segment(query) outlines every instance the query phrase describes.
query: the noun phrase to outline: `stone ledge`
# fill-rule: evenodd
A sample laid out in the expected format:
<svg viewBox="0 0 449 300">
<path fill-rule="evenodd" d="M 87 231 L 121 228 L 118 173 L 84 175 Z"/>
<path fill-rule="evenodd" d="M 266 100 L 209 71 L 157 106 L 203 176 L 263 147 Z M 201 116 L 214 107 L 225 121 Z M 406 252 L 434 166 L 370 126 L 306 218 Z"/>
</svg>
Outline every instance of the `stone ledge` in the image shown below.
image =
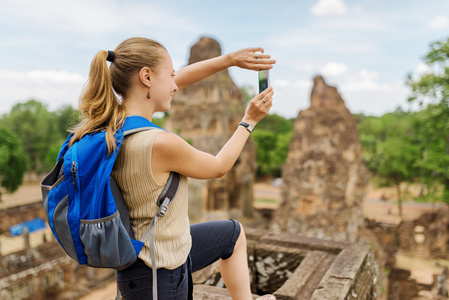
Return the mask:
<svg viewBox="0 0 449 300">
<path fill-rule="evenodd" d="M 306 284 L 309 280 L 319 265 L 319 264 L 327 255 L 327 253 L 320 251 L 313 251 L 308 253 L 299 266 L 289 278 L 276 292 L 276 296 L 278 300 L 296 298 L 299 294 L 301 290 Z"/>
<path fill-rule="evenodd" d="M 331 240 L 325 240 L 314 238 L 312 238 L 294 234 L 274 234 L 270 233 L 261 237 L 258 242 L 260 244 L 274 245 L 297 249 L 310 250 L 317 250 L 334 253 L 339 253 L 341 250 L 350 245 L 349 243 L 345 243 Z"/>
<path fill-rule="evenodd" d="M 346 299 L 347 296 L 352 297 L 351 295 L 351 289 L 356 279 L 359 270 L 363 269 L 365 260 L 370 252 L 370 248 L 368 246 L 355 244 L 349 246 L 341 251 L 332 264 L 322 279 L 319 285 L 313 294 L 311 300 L 338 299 Z M 357 298 L 357 291 L 352 291 L 355 296 L 353 297 Z"/>
<path fill-rule="evenodd" d="M 227 289 L 210 286 L 201 284 L 196 284 L 198 285 L 194 285 L 193 292 L 193 299 L 198 300 L 232 300 L 232 299 L 227 290 Z M 256 299 L 260 296 L 256 295 L 253 295 L 253 299 Z"/>
</svg>

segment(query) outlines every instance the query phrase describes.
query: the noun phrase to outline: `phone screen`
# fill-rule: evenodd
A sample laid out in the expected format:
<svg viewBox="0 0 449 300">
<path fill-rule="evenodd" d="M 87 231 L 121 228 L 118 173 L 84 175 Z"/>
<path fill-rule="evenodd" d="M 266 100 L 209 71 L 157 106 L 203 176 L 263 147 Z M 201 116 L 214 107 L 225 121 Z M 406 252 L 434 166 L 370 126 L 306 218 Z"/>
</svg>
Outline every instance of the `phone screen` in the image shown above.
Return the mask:
<svg viewBox="0 0 449 300">
<path fill-rule="evenodd" d="M 259 70 L 259 93 L 260 93 L 266 89 L 269 85 L 269 74 L 268 70 Z"/>
</svg>

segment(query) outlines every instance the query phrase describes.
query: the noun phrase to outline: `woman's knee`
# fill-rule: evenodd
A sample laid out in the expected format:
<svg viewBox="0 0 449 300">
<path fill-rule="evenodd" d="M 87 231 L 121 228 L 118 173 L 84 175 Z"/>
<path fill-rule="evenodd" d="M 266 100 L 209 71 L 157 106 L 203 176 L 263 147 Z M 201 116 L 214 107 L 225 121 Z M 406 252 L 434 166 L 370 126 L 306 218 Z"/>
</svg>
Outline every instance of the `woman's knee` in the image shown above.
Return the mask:
<svg viewBox="0 0 449 300">
<path fill-rule="evenodd" d="M 246 250 L 246 237 L 244 229 L 244 226 L 239 222 L 237 222 L 240 227 L 240 233 L 238 239 L 237 239 L 235 247 L 237 248 L 238 246 L 245 247 Z"/>
</svg>

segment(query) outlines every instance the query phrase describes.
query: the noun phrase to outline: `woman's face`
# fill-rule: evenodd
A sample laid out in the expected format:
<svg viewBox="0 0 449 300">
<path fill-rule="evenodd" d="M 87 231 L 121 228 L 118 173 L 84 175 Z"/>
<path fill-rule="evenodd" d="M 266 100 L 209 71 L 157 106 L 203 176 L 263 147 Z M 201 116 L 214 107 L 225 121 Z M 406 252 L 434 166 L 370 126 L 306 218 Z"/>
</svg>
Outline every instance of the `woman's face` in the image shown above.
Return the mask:
<svg viewBox="0 0 449 300">
<path fill-rule="evenodd" d="M 174 77 L 175 72 L 173 66 L 172 60 L 168 53 L 164 50 L 162 50 L 163 53 L 161 62 L 157 69 L 157 73 L 153 73 L 151 76 L 150 101 L 154 101 L 155 105 L 155 111 L 162 112 L 168 111 L 170 108 L 170 103 L 174 94 L 179 90 L 175 82 Z"/>
</svg>

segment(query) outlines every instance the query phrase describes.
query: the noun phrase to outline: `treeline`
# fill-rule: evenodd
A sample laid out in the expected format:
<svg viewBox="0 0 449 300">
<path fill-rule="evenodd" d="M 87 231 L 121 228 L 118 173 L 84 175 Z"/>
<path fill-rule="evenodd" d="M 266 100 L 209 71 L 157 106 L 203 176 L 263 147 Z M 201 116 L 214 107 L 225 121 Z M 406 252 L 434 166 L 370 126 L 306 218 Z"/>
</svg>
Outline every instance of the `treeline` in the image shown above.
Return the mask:
<svg viewBox="0 0 449 300">
<path fill-rule="evenodd" d="M 365 165 L 373 176 L 377 178 L 381 184 L 396 186 L 397 198 L 402 201 L 404 192 L 401 188 L 401 183 L 417 184 L 421 187 L 419 197 L 425 200 L 435 201 L 442 200 L 448 202 L 449 188 L 448 182 L 449 176 L 448 168 L 449 164 L 448 140 L 449 132 L 447 126 L 448 119 L 435 115 L 436 105 L 430 105 L 425 109 L 415 112 L 405 112 L 399 109 L 394 112 L 378 117 L 356 115 L 359 126 L 359 131 Z"/>
<path fill-rule="evenodd" d="M 32 171 L 38 174 L 46 173 L 52 169 L 56 161 L 61 145 L 65 141 L 69 134 L 68 130 L 80 122 L 80 112 L 71 106 L 65 106 L 55 111 L 50 111 L 46 105 L 36 100 L 30 100 L 25 102 L 16 104 L 9 113 L 4 114 L 0 118 L 0 197 L 2 190 L 8 192 L 14 192 L 22 183 L 23 178 L 26 171 Z M 158 119 L 154 121 L 159 126 L 163 119 Z"/>
<path fill-rule="evenodd" d="M 400 182 L 418 183 L 422 186 L 421 197 L 430 197 L 434 200 L 445 198 L 443 191 L 449 190 L 449 147 L 448 112 L 442 109 L 441 105 L 429 105 L 428 107 L 417 112 L 405 112 L 400 110 L 377 117 L 360 114 L 355 115 L 359 127 L 359 131 L 365 165 L 374 177 L 386 184 L 396 185 L 399 199 L 402 195 Z M 38 173 L 47 172 L 53 167 L 61 145 L 68 135 L 67 129 L 79 122 L 79 112 L 71 106 L 66 106 L 54 111 L 49 111 L 45 105 L 35 100 L 31 100 L 14 106 L 11 111 L 0 118 L 0 171 L 1 185 L 8 191 L 13 191 L 20 185 L 23 174 L 27 169 Z M 258 175 L 274 177 L 281 177 L 281 170 L 287 156 L 293 132 L 293 120 L 274 114 L 270 114 L 260 122 L 252 135 L 257 151 Z M 166 117 L 152 120 L 162 127 Z"/>
<path fill-rule="evenodd" d="M 49 111 L 45 104 L 35 100 L 30 100 L 26 102 L 16 104 L 8 114 L 4 114 L 0 119 L 0 127 L 5 131 L 9 131 L 10 135 L 14 135 L 16 139 L 20 141 L 20 147 L 15 151 L 19 152 L 23 150 L 25 154 L 27 163 L 27 169 L 38 172 L 46 172 L 54 166 L 55 160 L 61 145 L 68 135 L 67 129 L 77 123 L 79 119 L 78 111 L 70 106 L 65 106 L 55 111 Z"/>
<path fill-rule="evenodd" d="M 54 112 L 49 111 L 45 105 L 38 101 L 34 100 L 30 100 L 26 102 L 17 104 L 9 112 L 0 117 L 0 184 L 7 192 L 14 192 L 22 182 L 24 173 L 28 170 L 32 170 L 38 173 L 44 172 L 50 170 L 54 165 L 60 146 L 68 135 L 67 128 L 78 121 L 78 112 L 70 106 L 66 106 Z"/>
</svg>

